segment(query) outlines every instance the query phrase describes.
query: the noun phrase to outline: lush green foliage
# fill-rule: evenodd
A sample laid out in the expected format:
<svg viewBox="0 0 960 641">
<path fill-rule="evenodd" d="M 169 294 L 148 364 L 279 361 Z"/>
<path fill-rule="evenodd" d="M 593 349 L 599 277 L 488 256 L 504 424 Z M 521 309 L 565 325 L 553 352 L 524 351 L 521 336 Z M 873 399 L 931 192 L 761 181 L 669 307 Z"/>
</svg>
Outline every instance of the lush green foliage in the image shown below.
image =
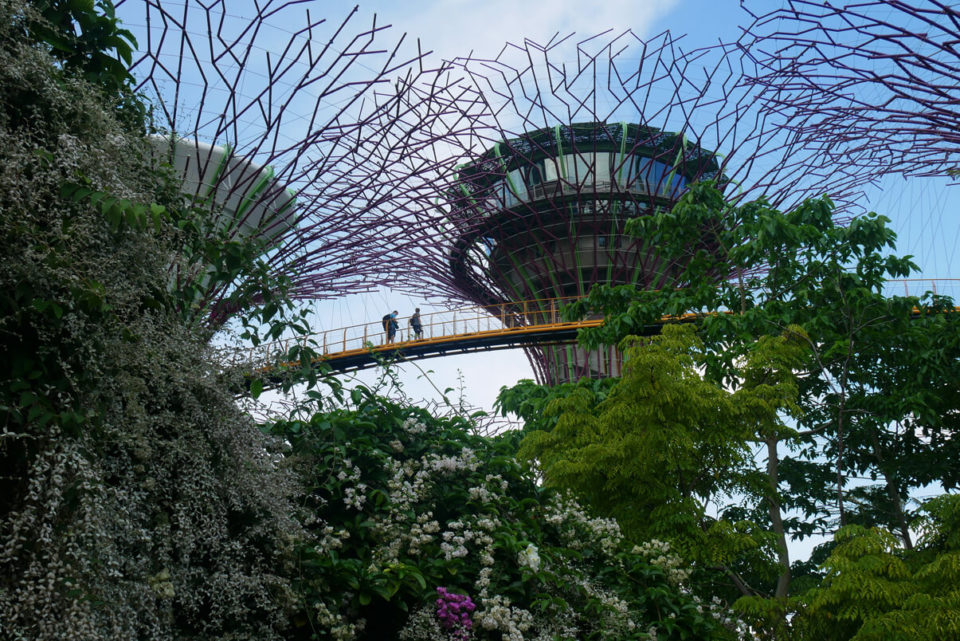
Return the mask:
<svg viewBox="0 0 960 641">
<path fill-rule="evenodd" d="M 131 32 L 120 27 L 112 3 L 104 0 L 33 0 L 29 3 L 35 8 L 36 12 L 24 12 L 23 16 L 26 29 L 33 41 L 46 45 L 51 56 L 58 61 L 66 71 L 78 71 L 89 83 L 117 93 L 128 88 L 132 78 L 127 68 L 132 63 L 132 55 L 137 43 Z"/>
<path fill-rule="evenodd" d="M 810 200 L 789 212 L 779 212 L 761 201 L 730 208 L 712 185 L 695 185 L 674 209 L 629 221 L 632 231 L 660 249 L 666 262 L 677 259 L 676 287 L 654 292 L 625 287 L 600 287 L 565 312 L 570 317 L 603 312 L 605 325 L 581 332 L 584 346 L 621 343 L 629 358 L 622 378 L 602 403 L 580 390 L 562 391 L 552 403 L 554 417 L 540 421 L 524 443 L 524 452 L 539 462 L 549 483 L 578 490 L 595 505 L 642 530 L 659 524 L 646 516 L 678 502 L 693 475 L 701 472 L 708 485 L 698 490 L 703 501 L 729 495 L 714 524 L 697 504 L 675 513 L 689 515 L 684 527 L 667 525 L 677 537 L 722 525 L 734 533 L 748 522 L 754 547 L 738 547 L 734 538 L 726 549 L 736 561 L 726 570 L 743 595 L 740 606 L 771 636 L 818 635 L 829 627 L 834 638 L 850 638 L 871 615 L 855 619 L 852 610 L 890 612 L 892 608 L 859 587 L 840 597 L 841 582 L 833 576 L 845 562 L 892 569 L 912 558 L 910 492 L 933 483 L 955 488 L 960 467 L 956 458 L 960 324 L 948 298 L 884 295 L 885 279 L 908 276 L 915 264 L 893 254 L 895 237 L 884 218 L 871 213 L 843 226 L 835 224 L 830 200 Z M 680 344 L 669 354 L 662 348 L 684 332 L 668 325 L 662 338 L 647 342 L 625 337 L 667 315 L 702 314 L 695 324 L 698 341 Z M 815 554 L 816 562 L 790 565 L 786 539 L 839 530 L 837 541 Z M 518 409 L 549 395 L 530 387 L 508 391 L 509 406 Z M 713 548 L 688 536 L 692 558 L 708 560 Z M 829 625 L 839 615 L 827 605 L 847 598 L 846 627 Z M 745 451 L 756 446 L 766 449 L 765 468 L 759 469 Z M 907 615 L 902 612 L 886 617 L 886 625 Z M 875 548 L 890 556 L 869 560 Z M 875 481 L 850 483 L 852 476 Z M 715 459 L 697 457 L 713 450 Z"/>
<path fill-rule="evenodd" d="M 836 546 L 823 563 L 825 577 L 821 585 L 778 604 L 762 599 L 743 599 L 739 610 L 762 626 L 767 625 L 771 616 L 790 615 L 789 637 L 799 639 L 878 641 L 889 639 L 939 640 L 960 637 L 960 538 L 960 496 L 945 495 L 924 503 L 913 526 L 922 534 L 914 550 L 904 551 L 896 537 L 884 529 L 850 525 L 836 533 Z"/>
<path fill-rule="evenodd" d="M 289 456 L 296 461 L 311 490 L 305 506 L 314 541 L 302 548 L 299 588 L 304 607 L 297 619 L 304 638 L 431 639 L 444 637 L 435 613 L 438 586 L 470 597 L 476 605 L 473 639 L 642 639 L 655 627 L 661 638 L 724 638 L 732 635 L 705 606 L 683 589 L 685 574 L 681 560 L 659 544 L 636 548 L 623 537 L 615 521 L 590 517 L 574 502 L 538 485 L 529 470 L 514 461 L 509 443 L 471 435 L 468 419 L 435 417 L 423 410 L 390 402 L 360 387 L 350 394 L 356 409 L 317 412 L 305 419 L 274 422 L 268 430 L 291 444 Z"/>
<path fill-rule="evenodd" d="M 519 454 L 537 462 L 548 485 L 572 489 L 602 513 L 617 518 L 631 536 L 641 539 L 654 538 L 669 541 L 683 556 L 696 561 L 701 568 L 722 571 L 746 589 L 737 569 L 746 567 L 753 577 L 776 577 L 776 536 L 749 520 L 709 516 L 708 505 L 722 505 L 732 497 L 750 497 L 757 504 L 773 496 L 764 473 L 756 468 L 751 447 L 772 432 L 787 431 L 777 413 L 793 409 L 797 386 L 789 371 L 805 351 L 798 337 L 765 338 L 738 372 L 744 383 L 734 393 L 700 375 L 707 353 L 690 325 L 668 325 L 660 336 L 649 339 L 629 339 L 621 343 L 625 356 L 624 372 L 599 404 L 588 390 L 580 388 L 548 405 L 546 415 L 556 417 L 555 427 L 533 431 L 525 437 Z"/>
<path fill-rule="evenodd" d="M 636 233 L 652 239 L 667 255 L 686 256 L 686 267 L 678 276 L 678 288 L 656 292 L 638 292 L 621 288 L 598 288 L 570 313 L 579 315 L 589 309 L 606 310 L 609 319 L 602 329 L 584 331 L 586 344 L 618 341 L 631 330 L 663 315 L 716 310 L 735 312 L 704 315 L 697 330 L 707 349 L 706 372 L 711 379 L 734 385 L 736 363 L 753 349 L 759 337 L 780 335 L 791 325 L 800 325 L 808 337 L 809 357 L 800 369 L 797 426 L 806 439 L 796 442 L 799 455 L 786 458 L 780 466 L 784 507 L 802 512 L 805 518 L 789 521 L 789 529 L 801 535 L 854 521 L 893 527 L 910 545 L 902 505 L 911 489 L 936 481 L 953 488 L 957 477 L 955 425 L 958 373 L 955 364 L 960 353 L 960 325 L 948 299 L 883 295 L 884 279 L 907 276 L 914 267 L 910 259 L 893 256 L 894 236 L 883 217 L 871 213 L 843 226 L 835 224 L 829 200 L 807 201 L 792 212 L 781 213 L 760 202 L 729 209 L 710 185 L 696 186 L 673 211 L 632 221 Z M 849 506 L 845 496 L 847 475 L 868 476 L 883 482 L 873 490 L 854 489 Z"/>
</svg>

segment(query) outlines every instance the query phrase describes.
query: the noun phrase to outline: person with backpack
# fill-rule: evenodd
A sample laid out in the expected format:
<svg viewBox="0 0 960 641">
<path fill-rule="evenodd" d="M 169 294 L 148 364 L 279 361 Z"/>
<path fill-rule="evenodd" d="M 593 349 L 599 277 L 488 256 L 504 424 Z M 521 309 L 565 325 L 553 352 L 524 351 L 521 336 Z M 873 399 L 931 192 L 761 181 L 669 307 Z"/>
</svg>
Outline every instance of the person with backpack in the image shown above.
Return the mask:
<svg viewBox="0 0 960 641">
<path fill-rule="evenodd" d="M 409 325 L 412 329 L 414 333 L 414 339 L 418 340 L 422 339 L 422 324 L 420 314 L 420 309 L 416 307 L 414 315 L 411 316 L 409 320 Z"/>
<path fill-rule="evenodd" d="M 394 342 L 399 325 L 397 320 L 398 312 L 399 311 L 395 310 L 391 313 L 386 315 L 382 318 L 382 323 L 387 336 L 386 343 L 389 344 Z"/>
</svg>

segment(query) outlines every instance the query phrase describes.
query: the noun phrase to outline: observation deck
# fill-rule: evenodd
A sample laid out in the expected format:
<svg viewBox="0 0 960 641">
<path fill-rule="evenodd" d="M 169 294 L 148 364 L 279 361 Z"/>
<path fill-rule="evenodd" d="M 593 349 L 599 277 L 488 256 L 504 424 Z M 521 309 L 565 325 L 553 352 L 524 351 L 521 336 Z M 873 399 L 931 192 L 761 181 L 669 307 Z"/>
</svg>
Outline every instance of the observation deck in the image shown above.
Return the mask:
<svg viewBox="0 0 960 641">
<path fill-rule="evenodd" d="M 648 241 L 625 234 L 626 221 L 672 207 L 694 180 L 723 179 L 716 155 L 681 135 L 637 124 L 592 122 L 558 126 L 537 130 L 503 141 L 461 167 L 455 190 L 447 194 L 449 218 L 457 234 L 448 258 L 455 285 L 465 297 L 480 305 L 496 305 L 518 301 L 539 301 L 586 295 L 595 284 L 632 285 L 651 290 L 669 285 L 677 266 L 663 259 Z M 617 375 L 617 355 L 590 355 L 579 349 L 546 347 L 533 350 L 530 355 L 539 363 L 538 379 L 555 383 L 585 374 L 596 376 Z"/>
</svg>

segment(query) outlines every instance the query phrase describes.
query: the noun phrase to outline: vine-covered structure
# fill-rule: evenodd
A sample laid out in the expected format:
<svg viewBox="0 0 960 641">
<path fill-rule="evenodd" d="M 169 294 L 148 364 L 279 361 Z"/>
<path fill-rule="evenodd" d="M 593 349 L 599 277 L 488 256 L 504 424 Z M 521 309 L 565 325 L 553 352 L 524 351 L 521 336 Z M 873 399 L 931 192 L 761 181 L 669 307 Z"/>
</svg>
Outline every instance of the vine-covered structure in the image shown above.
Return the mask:
<svg viewBox="0 0 960 641">
<path fill-rule="evenodd" d="M 829 193 L 844 207 L 856 201 L 853 177 L 823 164 L 823 150 L 805 147 L 791 132 L 782 130 L 776 114 L 760 112 L 754 88 L 743 80 L 756 71 L 736 47 L 717 47 L 684 53 L 669 32 L 647 40 L 628 32 L 582 40 L 558 39 L 542 45 L 526 40 L 522 46 L 507 45 L 496 59 L 455 59 L 454 68 L 464 73 L 454 101 L 445 91 L 420 96 L 413 87 L 408 102 L 427 112 L 444 112 L 436 123 L 445 125 L 444 150 L 453 149 L 459 163 L 455 173 L 437 177 L 436 196 L 415 210 L 417 242 L 407 246 L 399 282 L 417 293 L 427 292 L 451 301 L 483 305 L 507 324 L 555 323 L 566 298 L 584 295 L 595 285 L 632 285 L 643 289 L 683 285 L 672 280 L 675 265 L 665 263 L 649 240 L 625 234 L 626 221 L 674 206 L 693 181 L 714 180 L 731 202 L 763 197 L 784 208 L 809 197 Z M 616 374 L 620 367 L 616 350 L 588 353 L 572 345 L 544 345 L 525 349 L 539 381 L 549 383 Z"/>
<path fill-rule="evenodd" d="M 498 143 L 460 170 L 458 188 L 448 193 L 451 218 L 460 232 L 450 255 L 450 268 L 457 285 L 474 300 L 498 308 L 505 292 L 509 301 L 529 301 L 520 307 L 511 305 L 510 312 L 521 316 L 520 322 L 539 323 L 556 320 L 559 308 L 568 298 L 586 295 L 595 283 L 657 288 L 670 284 L 671 265 L 664 263 L 652 245 L 624 233 L 625 221 L 660 208 L 671 208 L 691 181 L 718 179 L 719 165 L 714 155 L 679 135 L 636 124 L 591 122 L 546 128 Z M 570 346 L 546 346 L 540 352 L 548 365 L 546 370 L 558 382 L 578 375 L 599 376 L 618 373 L 619 367 L 616 351 L 587 353 Z M 488 279 L 478 268 L 487 270 Z"/>
</svg>

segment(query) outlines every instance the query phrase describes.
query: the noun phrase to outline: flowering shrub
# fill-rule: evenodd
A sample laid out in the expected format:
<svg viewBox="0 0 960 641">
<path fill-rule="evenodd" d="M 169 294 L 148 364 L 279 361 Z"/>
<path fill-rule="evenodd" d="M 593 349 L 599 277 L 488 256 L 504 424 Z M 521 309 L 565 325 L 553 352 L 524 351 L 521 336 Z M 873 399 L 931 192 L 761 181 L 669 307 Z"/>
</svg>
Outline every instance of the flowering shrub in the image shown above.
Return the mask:
<svg viewBox="0 0 960 641">
<path fill-rule="evenodd" d="M 303 606 L 295 616 L 299 638 L 440 640 L 444 639 L 578 639 L 733 638 L 712 611 L 719 607 L 703 605 L 675 581 L 681 576 L 673 564 L 658 565 L 665 552 L 634 551 L 613 520 L 593 518 L 575 500 L 540 487 L 530 470 L 515 462 L 512 436 L 489 439 L 472 434 L 467 418 L 435 418 L 425 410 L 388 401 L 362 388 L 352 391 L 354 408 L 318 411 L 307 419 L 278 421 L 265 428 L 291 443 L 290 457 L 309 487 L 304 520 L 313 538 L 301 548 L 299 592 Z"/>
<path fill-rule="evenodd" d="M 168 270 L 188 232 L 162 218 L 145 225 L 142 213 L 119 219 L 120 210 L 138 214 L 133 203 L 171 210 L 181 206 L 176 185 L 169 185 L 143 160 L 150 155 L 144 122 L 129 122 L 136 111 L 117 110 L 115 88 L 106 91 L 79 76 L 53 52 L 95 65 L 97 58 L 84 49 L 66 52 L 29 39 L 38 28 L 73 30 L 73 23 L 47 24 L 40 12 L 94 12 L 94 3 L 0 0 L 0 240 L 5 260 L 0 261 L 0 581 L 0 640 L 221 639 L 280 639 L 294 595 L 290 582 L 297 523 L 291 519 L 294 480 L 267 455 L 268 441 L 239 409 L 220 378 L 206 336 L 182 320 Z M 68 198 L 63 188 L 80 184 L 103 200 Z M 108 30 L 93 35 L 118 42 Z"/>
</svg>

